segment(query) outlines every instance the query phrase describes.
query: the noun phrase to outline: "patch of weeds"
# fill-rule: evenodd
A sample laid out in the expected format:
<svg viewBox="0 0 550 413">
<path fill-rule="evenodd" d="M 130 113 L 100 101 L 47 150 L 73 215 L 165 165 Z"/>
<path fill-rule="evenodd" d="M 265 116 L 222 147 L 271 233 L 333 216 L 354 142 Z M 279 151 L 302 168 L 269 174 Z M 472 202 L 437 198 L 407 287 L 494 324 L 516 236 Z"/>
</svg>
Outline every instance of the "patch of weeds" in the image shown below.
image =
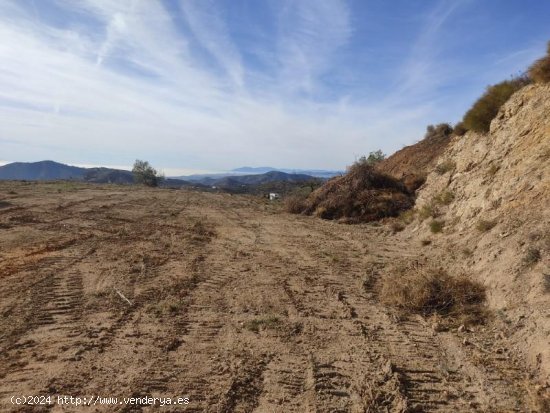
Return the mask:
<svg viewBox="0 0 550 413">
<path fill-rule="evenodd" d="M 461 251 L 464 257 L 471 257 L 473 255 L 473 251 L 470 249 L 466 247 L 464 247 Z"/>
<path fill-rule="evenodd" d="M 405 229 L 405 225 L 401 222 L 397 221 L 393 221 L 391 224 L 391 228 L 394 234 L 395 233 L 400 232 L 404 230 Z"/>
<path fill-rule="evenodd" d="M 407 225 L 413 222 L 416 214 L 416 212 L 414 209 L 410 209 L 403 212 L 399 215 L 399 219 L 406 225 Z"/>
<path fill-rule="evenodd" d="M 430 228 L 430 231 L 433 233 L 438 233 L 442 232 L 443 229 L 445 224 L 444 221 L 440 220 L 434 220 L 429 223 Z"/>
<path fill-rule="evenodd" d="M 498 171 L 499 171 L 500 167 L 494 164 L 493 164 L 487 169 L 487 173 L 486 171 L 488 177 L 494 177 Z"/>
<path fill-rule="evenodd" d="M 187 234 L 192 241 L 199 242 L 208 242 L 217 235 L 213 228 L 213 226 L 203 218 L 200 218 L 187 227 Z"/>
<path fill-rule="evenodd" d="M 431 218 L 435 218 L 439 216 L 439 212 L 437 208 L 433 203 L 429 203 L 422 206 L 418 211 L 418 215 L 421 220 L 424 220 L 431 217 Z"/>
<path fill-rule="evenodd" d="M 476 229 L 481 232 L 487 232 L 496 226 L 497 222 L 496 220 L 488 220 L 480 219 L 476 225 Z"/>
<path fill-rule="evenodd" d="M 392 268 L 390 273 L 383 277 L 380 294 L 381 302 L 399 309 L 406 313 L 416 313 L 426 316 L 435 314 L 445 317 L 449 317 L 458 322 L 466 322 L 470 324 L 476 324 L 484 321 L 486 314 L 483 304 L 486 297 L 484 286 L 464 276 L 451 276 L 442 268 L 415 263 L 410 265 L 403 265 Z"/>
<path fill-rule="evenodd" d="M 433 199 L 433 201 L 438 204 L 444 205 L 448 205 L 452 203 L 452 202 L 455 198 L 455 196 L 453 192 L 449 190 L 445 190 L 437 194 Z"/>
<path fill-rule="evenodd" d="M 443 175 L 455 169 L 456 165 L 455 161 L 447 160 L 435 166 L 435 170 L 439 175 Z"/>
<path fill-rule="evenodd" d="M 181 312 L 184 305 L 183 301 L 172 298 L 169 298 L 154 304 L 149 305 L 146 309 L 146 312 L 150 313 L 159 318 L 169 316 L 173 316 Z"/>
<path fill-rule="evenodd" d="M 523 264 L 528 267 L 534 266 L 536 263 L 540 261 L 541 257 L 541 253 L 539 249 L 533 247 L 529 247 L 526 253 L 526 254 L 523 258 Z"/>
<path fill-rule="evenodd" d="M 246 329 L 255 333 L 259 333 L 259 331 L 269 329 L 275 329 L 279 326 L 281 321 L 279 317 L 275 316 L 268 316 L 266 317 L 258 318 L 245 322 L 244 326 Z"/>
</svg>

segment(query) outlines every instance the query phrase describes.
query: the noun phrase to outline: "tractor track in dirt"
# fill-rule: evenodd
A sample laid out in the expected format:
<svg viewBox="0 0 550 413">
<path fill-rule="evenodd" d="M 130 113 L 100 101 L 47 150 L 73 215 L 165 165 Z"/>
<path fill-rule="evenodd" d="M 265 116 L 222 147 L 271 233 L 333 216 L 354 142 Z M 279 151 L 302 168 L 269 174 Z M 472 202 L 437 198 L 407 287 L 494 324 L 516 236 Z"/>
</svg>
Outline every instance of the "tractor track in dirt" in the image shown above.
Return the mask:
<svg viewBox="0 0 550 413">
<path fill-rule="evenodd" d="M 10 198 L 10 211 L 4 210 L 1 219 L 8 222 L 10 214 L 33 217 L 40 222 L 56 218 L 48 224 L 19 222 L 1 230 L 0 292 L 5 298 L 0 303 L 0 345 L 2 349 L 0 372 L 0 411 L 42 411 L 9 405 L 9 395 L 38 394 L 99 395 L 103 397 L 189 397 L 189 405 L 162 407 L 163 411 L 178 412 L 422 412 L 526 412 L 526 373 L 519 362 L 496 350 L 488 332 L 468 335 L 469 345 L 457 331 L 436 332 L 424 318 L 398 315 L 380 304 L 376 285 L 385 267 L 398 260 L 423 260 L 416 248 L 399 244 L 379 226 L 345 226 L 315 219 L 286 215 L 264 200 L 248 197 L 190 192 L 119 188 L 52 194 L 42 188 L 13 185 L 17 195 Z M 103 406 L 84 408 L 52 406 L 47 411 L 147 412 L 159 410 L 160 406 L 132 405 Z M 33 228 L 32 239 L 26 236 L 29 224 Z M 74 241 L 68 243 L 62 227 Z"/>
</svg>

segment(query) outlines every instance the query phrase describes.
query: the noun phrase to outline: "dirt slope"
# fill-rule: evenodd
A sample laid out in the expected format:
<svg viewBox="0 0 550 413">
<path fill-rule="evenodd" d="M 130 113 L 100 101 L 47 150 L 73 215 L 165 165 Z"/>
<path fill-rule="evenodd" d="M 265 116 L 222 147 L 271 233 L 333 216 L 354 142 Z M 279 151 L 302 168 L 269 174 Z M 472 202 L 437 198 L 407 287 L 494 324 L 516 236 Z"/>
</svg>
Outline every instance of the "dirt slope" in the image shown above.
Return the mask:
<svg viewBox="0 0 550 413">
<path fill-rule="evenodd" d="M 379 304 L 375 286 L 386 265 L 400 259 L 423 259 L 420 247 L 395 238 L 378 226 L 345 226 L 313 218 L 286 214 L 261 199 L 181 191 L 82 186 L 63 184 L 0 184 L 3 199 L 0 217 L 0 411 L 33 411 L 307 412 L 481 412 L 544 411 L 534 403 L 529 380 L 521 358 L 502 355 L 490 329 L 441 332 L 419 317 L 400 317 Z M 10 404 L 10 396 L 31 394 L 118 397 L 143 396 L 190 397 L 188 406 L 138 406 L 122 405 L 17 407 Z"/>
<path fill-rule="evenodd" d="M 382 161 L 377 165 L 377 169 L 381 172 L 402 180 L 410 190 L 414 191 L 424 182 L 428 173 L 432 171 L 440 156 L 444 151 L 449 143 L 452 130 L 447 123 L 435 126 L 430 126 L 424 138 L 415 144 L 404 147 Z"/>
<path fill-rule="evenodd" d="M 511 97 L 491 124 L 490 134 L 484 136 L 469 132 L 464 137 L 455 137 L 439 161 L 445 173 L 432 172 L 418 194 L 417 208 L 429 212 L 446 226 L 441 234 L 431 234 L 429 228 L 430 218 L 421 223 L 417 221 L 404 232 L 403 239 L 415 243 L 423 239 L 431 239 L 433 244 L 426 249 L 453 272 L 465 272 L 474 276 L 488 287 L 490 303 L 502 325 L 498 331 L 502 338 L 503 354 L 518 353 L 526 356 L 535 375 L 543 382 L 550 380 L 550 129 L 550 86 L 533 85 L 524 88 Z"/>
</svg>

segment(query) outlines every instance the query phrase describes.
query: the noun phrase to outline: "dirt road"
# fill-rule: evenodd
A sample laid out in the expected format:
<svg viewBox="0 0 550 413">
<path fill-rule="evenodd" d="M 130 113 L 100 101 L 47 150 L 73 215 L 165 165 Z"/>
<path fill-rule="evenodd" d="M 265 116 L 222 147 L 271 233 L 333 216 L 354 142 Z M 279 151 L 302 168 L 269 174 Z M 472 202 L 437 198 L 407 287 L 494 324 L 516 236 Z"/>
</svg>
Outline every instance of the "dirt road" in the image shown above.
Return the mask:
<svg viewBox="0 0 550 413">
<path fill-rule="evenodd" d="M 416 247 L 399 244 L 384 227 L 370 225 L 346 226 L 311 218 L 290 216 L 262 199 L 193 192 L 68 184 L 1 184 L 0 220 L 0 411 L 71 411 L 308 412 L 493 412 L 527 411 L 529 383 L 519 361 L 495 347 L 491 325 L 472 331 L 435 332 L 430 323 L 414 316 L 401 318 L 379 304 L 374 286 L 384 267 L 400 259 L 422 259 Z M 64 395 L 86 397 L 188 397 L 189 404 L 177 406 L 140 406 L 125 404 L 85 406 L 14 406 L 9 399 L 15 395 Z"/>
</svg>

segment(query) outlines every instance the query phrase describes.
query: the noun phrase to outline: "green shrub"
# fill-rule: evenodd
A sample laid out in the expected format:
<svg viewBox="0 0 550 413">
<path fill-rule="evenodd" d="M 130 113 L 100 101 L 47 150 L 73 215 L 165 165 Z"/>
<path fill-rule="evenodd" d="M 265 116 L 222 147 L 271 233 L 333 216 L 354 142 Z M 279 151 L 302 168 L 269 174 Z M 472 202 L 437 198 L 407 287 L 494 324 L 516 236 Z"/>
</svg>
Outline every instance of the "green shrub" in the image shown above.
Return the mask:
<svg viewBox="0 0 550 413">
<path fill-rule="evenodd" d="M 430 222 L 430 231 L 433 233 L 438 233 L 442 232 L 444 225 L 444 221 L 440 220 L 434 220 Z"/>
<path fill-rule="evenodd" d="M 529 83 L 528 77 L 518 77 L 513 79 L 504 81 L 488 87 L 486 91 L 474 104 L 465 115 L 462 122 L 465 129 L 483 133 L 489 131 L 491 121 L 495 118 L 499 110 L 510 97 L 514 93 Z"/>
<path fill-rule="evenodd" d="M 550 83 L 550 42 L 548 42 L 547 51 L 547 55 L 540 59 L 536 61 L 529 67 L 528 72 L 529 76 L 534 82 L 541 83 Z"/>
</svg>

